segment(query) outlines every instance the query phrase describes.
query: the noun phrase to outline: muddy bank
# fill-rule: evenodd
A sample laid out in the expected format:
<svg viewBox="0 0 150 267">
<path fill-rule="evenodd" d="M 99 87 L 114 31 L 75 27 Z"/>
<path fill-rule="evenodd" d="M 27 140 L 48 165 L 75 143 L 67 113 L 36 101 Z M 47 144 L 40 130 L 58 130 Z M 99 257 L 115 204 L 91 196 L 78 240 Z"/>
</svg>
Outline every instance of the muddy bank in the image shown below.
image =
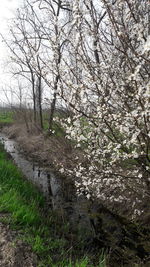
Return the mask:
<svg viewBox="0 0 150 267">
<path fill-rule="evenodd" d="M 68 142 L 66 141 L 64 137 L 59 137 L 51 136 L 51 138 L 49 138 L 46 134 L 42 133 L 39 129 L 33 126 L 32 127 L 29 134 L 29 132 L 28 132 L 25 125 L 23 124 L 19 125 L 15 124 L 8 127 L 3 127 L 2 132 L 6 134 L 9 138 L 16 140 L 19 145 L 20 145 L 20 149 L 29 157 L 32 159 L 37 159 L 35 160 L 44 166 L 54 166 L 56 170 L 58 166 L 62 166 L 67 169 L 74 168 L 78 162 L 82 162 L 83 160 L 83 155 L 78 151 L 74 149 L 72 145 Z M 77 157 L 78 155 L 78 159 L 77 161 Z"/>
<path fill-rule="evenodd" d="M 10 127 L 14 124 L 10 122 L 8 122 L 10 123 L 6 122 L 1 122 L 0 125 L 0 130 L 1 130 L 5 127 Z"/>
<path fill-rule="evenodd" d="M 22 241 L 18 239 L 19 234 L 15 231 L 10 230 L 8 225 L 7 226 L 2 223 L 0 223 L 0 266 L 3 267 L 36 267 L 37 265 L 37 260 L 36 256 L 32 253 L 31 249 L 27 244 Z M 0 221 L 3 217 L 4 220 L 4 215 L 0 213 Z"/>
</svg>

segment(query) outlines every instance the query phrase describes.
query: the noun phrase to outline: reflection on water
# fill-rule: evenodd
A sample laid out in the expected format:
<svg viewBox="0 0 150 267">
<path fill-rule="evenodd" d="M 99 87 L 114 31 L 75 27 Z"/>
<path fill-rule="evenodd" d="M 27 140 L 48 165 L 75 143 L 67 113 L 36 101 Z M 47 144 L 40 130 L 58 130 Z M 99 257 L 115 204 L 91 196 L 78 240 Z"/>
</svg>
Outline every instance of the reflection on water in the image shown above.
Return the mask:
<svg viewBox="0 0 150 267">
<path fill-rule="evenodd" d="M 29 161 L 21 152 L 17 144 L 14 140 L 7 138 L 4 134 L 0 134 L 0 140 L 4 145 L 5 149 L 12 157 L 15 163 L 25 176 L 29 180 L 39 188 L 44 194 L 51 205 L 53 209 L 58 210 L 62 215 L 67 217 L 70 221 L 79 225 L 83 225 L 83 227 L 87 229 L 90 225 L 90 221 L 88 215 L 88 204 L 87 200 L 83 197 L 77 197 L 72 183 L 64 179 L 58 178 L 52 170 L 47 171 L 37 163 Z"/>
<path fill-rule="evenodd" d="M 20 153 L 16 142 L 13 140 L 8 139 L 8 138 L 1 134 L 0 139 L 0 140 L 4 145 L 5 149 L 12 157 L 17 166 L 21 169 L 22 173 L 37 186 L 39 187 L 39 188 L 46 196 L 49 195 L 48 189 L 47 174 L 45 171 L 36 164 L 27 160 L 22 153 Z"/>
</svg>

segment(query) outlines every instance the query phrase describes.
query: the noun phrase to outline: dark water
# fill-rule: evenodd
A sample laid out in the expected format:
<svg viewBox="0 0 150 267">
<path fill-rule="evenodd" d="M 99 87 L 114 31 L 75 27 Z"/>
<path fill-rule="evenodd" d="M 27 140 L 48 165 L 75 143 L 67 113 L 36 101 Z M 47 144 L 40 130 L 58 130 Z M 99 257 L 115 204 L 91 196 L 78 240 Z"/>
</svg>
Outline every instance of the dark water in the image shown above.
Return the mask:
<svg viewBox="0 0 150 267">
<path fill-rule="evenodd" d="M 85 232 L 90 230 L 91 232 L 92 230 L 88 214 L 89 204 L 87 200 L 83 196 L 79 197 L 75 194 L 75 189 L 72 182 L 66 179 L 58 177 L 55 173 L 51 168 L 48 169 L 41 166 L 39 164 L 28 159 L 26 157 L 20 149 L 17 143 L 13 140 L 8 138 L 3 134 L 1 132 L 0 137 L 0 142 L 3 143 L 5 149 L 12 157 L 17 167 L 21 170 L 25 177 L 38 187 L 41 192 L 46 196 L 47 201 L 53 209 L 58 211 L 62 218 L 68 218 L 70 222 L 79 226 L 79 228 L 83 228 Z"/>
</svg>

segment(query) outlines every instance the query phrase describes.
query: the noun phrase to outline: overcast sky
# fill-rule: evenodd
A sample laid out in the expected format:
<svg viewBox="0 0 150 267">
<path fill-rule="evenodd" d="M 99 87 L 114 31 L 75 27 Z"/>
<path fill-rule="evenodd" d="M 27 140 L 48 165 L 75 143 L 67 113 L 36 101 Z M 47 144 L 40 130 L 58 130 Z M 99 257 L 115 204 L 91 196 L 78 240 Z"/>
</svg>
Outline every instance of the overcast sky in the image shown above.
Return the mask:
<svg viewBox="0 0 150 267">
<path fill-rule="evenodd" d="M 0 31 L 3 35 L 7 37 L 8 32 L 7 27 L 8 22 L 9 24 L 9 20 L 15 16 L 15 12 L 17 8 L 19 8 L 20 5 L 22 1 L 20 0 L 0 0 Z M 0 36 L 0 102 L 3 101 L 5 101 L 5 97 L 2 91 L 2 86 L 5 86 L 5 84 L 9 84 L 10 82 L 10 77 L 5 73 L 4 64 L 4 60 L 7 55 L 7 51 L 4 44 L 3 45 L 2 40 Z"/>
</svg>

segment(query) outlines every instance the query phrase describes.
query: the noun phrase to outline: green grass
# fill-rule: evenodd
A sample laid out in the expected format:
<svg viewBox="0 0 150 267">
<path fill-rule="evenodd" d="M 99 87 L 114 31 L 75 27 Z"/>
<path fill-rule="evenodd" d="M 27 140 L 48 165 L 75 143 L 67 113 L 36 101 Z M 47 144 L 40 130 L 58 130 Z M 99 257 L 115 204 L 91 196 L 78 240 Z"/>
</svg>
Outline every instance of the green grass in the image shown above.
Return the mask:
<svg viewBox="0 0 150 267">
<path fill-rule="evenodd" d="M 0 123 L 9 123 L 7 124 L 12 123 L 13 123 L 14 119 L 13 118 L 13 112 L 11 111 L 5 111 L 1 110 L 0 113 Z"/>
<path fill-rule="evenodd" d="M 72 234 L 68 223 L 62 223 L 62 219 L 52 211 L 45 211 L 45 200 L 42 194 L 29 182 L 22 177 L 22 174 L 7 157 L 7 156 L 1 144 L 0 147 L 0 213 L 8 214 L 8 216 L 0 218 L 0 220 L 10 225 L 11 228 L 18 230 L 19 235 L 18 238 L 20 238 L 27 242 L 31 246 L 33 251 L 37 254 L 39 262 L 37 267 L 59 266 L 62 267 L 78 267 L 95 266 L 104 267 L 106 266 L 104 258 L 100 259 L 100 264 L 93 265 L 90 259 L 85 255 L 80 242 L 76 236 L 73 240 L 70 236 Z"/>
<path fill-rule="evenodd" d="M 53 121 L 52 128 L 53 132 L 54 131 L 53 135 L 57 137 L 65 137 L 66 134 L 65 131 L 59 122 Z M 44 130 L 46 130 L 47 131 L 49 127 L 49 112 L 43 111 L 43 118 Z M 67 117 L 67 114 L 64 113 L 56 110 L 54 114 L 54 118 L 56 118 L 56 117 L 60 119 L 63 119 Z"/>
<path fill-rule="evenodd" d="M 52 129 L 54 132 L 54 136 L 59 137 L 65 137 L 66 134 L 65 131 L 59 122 L 53 121 Z M 49 113 L 47 112 L 43 112 L 43 118 L 44 130 L 47 131 L 49 127 Z M 56 111 L 54 115 L 54 119 L 55 117 L 59 117 L 61 119 L 65 117 L 65 115 L 60 113 Z"/>
<path fill-rule="evenodd" d="M 58 122 L 53 122 L 53 127 L 52 127 L 54 132 L 54 136 L 59 137 L 64 137 L 66 135 L 65 131 L 62 127 Z M 46 130 L 47 132 L 49 125 L 47 120 L 46 120 L 44 120 L 44 130 Z"/>
</svg>

